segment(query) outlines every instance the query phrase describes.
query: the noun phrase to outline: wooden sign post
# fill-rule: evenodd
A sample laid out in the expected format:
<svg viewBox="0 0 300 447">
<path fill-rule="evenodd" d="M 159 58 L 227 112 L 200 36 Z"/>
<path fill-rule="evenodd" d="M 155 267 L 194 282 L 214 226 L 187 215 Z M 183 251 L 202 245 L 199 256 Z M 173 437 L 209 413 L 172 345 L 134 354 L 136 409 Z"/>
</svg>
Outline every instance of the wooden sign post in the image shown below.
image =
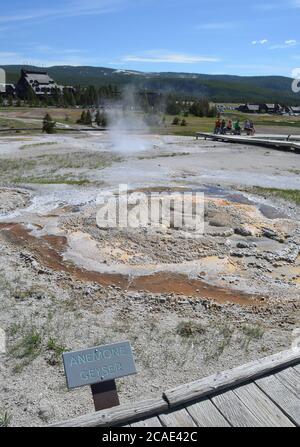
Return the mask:
<svg viewBox="0 0 300 447">
<path fill-rule="evenodd" d="M 91 389 L 93 397 L 95 409 L 97 411 L 114 407 L 120 404 L 115 380 L 106 382 L 102 383 L 91 385 Z"/>
<path fill-rule="evenodd" d="M 136 369 L 131 346 L 129 342 L 123 342 L 110 345 L 96 347 L 85 350 L 64 353 L 63 356 L 64 367 L 67 381 L 67 385 L 69 389 L 90 385 L 93 397 L 95 409 L 97 411 L 114 407 L 119 405 L 119 399 L 117 391 L 115 379 L 131 375 L 136 374 Z"/>
</svg>

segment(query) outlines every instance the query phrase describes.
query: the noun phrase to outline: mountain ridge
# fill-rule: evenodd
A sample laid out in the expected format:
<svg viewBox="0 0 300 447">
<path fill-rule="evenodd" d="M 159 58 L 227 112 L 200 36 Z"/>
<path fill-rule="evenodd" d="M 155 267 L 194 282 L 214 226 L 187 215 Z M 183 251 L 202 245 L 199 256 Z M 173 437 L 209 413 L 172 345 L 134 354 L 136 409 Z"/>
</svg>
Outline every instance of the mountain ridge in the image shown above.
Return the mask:
<svg viewBox="0 0 300 447">
<path fill-rule="evenodd" d="M 300 93 L 293 93 L 291 86 L 293 81 L 290 77 L 278 76 L 244 76 L 221 74 L 213 75 L 207 74 L 176 72 L 146 72 L 131 70 L 102 67 L 82 66 L 55 66 L 45 67 L 14 65 L 5 65 L 1 67 L 7 72 L 7 82 L 17 82 L 21 68 L 36 70 L 46 70 L 56 81 L 65 85 L 79 85 L 84 86 L 93 85 L 97 87 L 102 85 L 113 84 L 123 87 L 127 85 L 132 85 L 136 88 L 166 94 L 174 94 L 189 98 L 199 98 L 204 95 L 216 102 L 230 102 L 234 103 L 257 102 L 261 103 L 270 102 L 275 102 L 293 105 L 300 105 Z"/>
</svg>

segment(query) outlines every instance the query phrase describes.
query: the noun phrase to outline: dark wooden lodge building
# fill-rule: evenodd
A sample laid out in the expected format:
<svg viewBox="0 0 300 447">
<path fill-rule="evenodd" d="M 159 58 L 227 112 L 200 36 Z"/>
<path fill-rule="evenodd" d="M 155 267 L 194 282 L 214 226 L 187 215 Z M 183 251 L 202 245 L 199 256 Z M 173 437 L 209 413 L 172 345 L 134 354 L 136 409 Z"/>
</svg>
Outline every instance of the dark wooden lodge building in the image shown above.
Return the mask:
<svg viewBox="0 0 300 447">
<path fill-rule="evenodd" d="M 49 96 L 53 95 L 58 92 L 63 92 L 64 88 L 73 90 L 72 87 L 66 87 L 59 85 L 50 77 L 46 71 L 31 71 L 23 69 L 21 71 L 21 76 L 16 86 L 16 91 L 18 98 L 25 99 L 27 95 L 30 86 L 37 97 L 42 97 Z"/>
</svg>

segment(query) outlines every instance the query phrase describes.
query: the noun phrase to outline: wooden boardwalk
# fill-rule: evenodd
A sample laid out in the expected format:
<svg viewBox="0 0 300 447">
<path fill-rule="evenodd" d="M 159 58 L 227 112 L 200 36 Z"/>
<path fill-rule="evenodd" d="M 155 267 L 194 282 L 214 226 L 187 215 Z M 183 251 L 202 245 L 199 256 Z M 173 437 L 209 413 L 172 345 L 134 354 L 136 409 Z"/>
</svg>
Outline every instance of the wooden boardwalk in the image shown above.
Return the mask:
<svg viewBox="0 0 300 447">
<path fill-rule="evenodd" d="M 300 349 L 293 349 L 243 365 L 237 368 L 223 372 L 214 375 L 164 392 L 162 396 L 155 399 L 151 399 L 131 405 L 124 405 L 100 412 L 82 416 L 65 422 L 53 425 L 64 427 L 110 427 L 114 426 L 137 427 L 281 427 L 300 427 Z"/>
<path fill-rule="evenodd" d="M 202 138 L 206 139 L 210 139 L 214 141 L 218 141 L 231 143 L 248 144 L 273 148 L 273 149 L 291 151 L 296 152 L 300 152 L 300 136 L 293 136 L 289 135 L 285 136 L 269 135 L 245 136 L 222 135 L 210 133 L 200 132 L 196 132 L 196 139 Z"/>
</svg>

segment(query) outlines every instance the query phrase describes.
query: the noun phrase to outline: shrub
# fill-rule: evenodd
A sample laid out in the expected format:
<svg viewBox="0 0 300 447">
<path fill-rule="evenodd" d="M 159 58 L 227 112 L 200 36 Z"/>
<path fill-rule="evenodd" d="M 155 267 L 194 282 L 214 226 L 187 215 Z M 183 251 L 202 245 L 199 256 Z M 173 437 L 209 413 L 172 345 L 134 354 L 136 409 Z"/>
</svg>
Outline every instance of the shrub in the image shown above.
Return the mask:
<svg viewBox="0 0 300 447">
<path fill-rule="evenodd" d="M 50 134 L 55 133 L 55 130 L 56 122 L 53 121 L 50 115 L 50 114 L 47 113 L 44 118 L 43 123 L 43 132 Z"/>
<path fill-rule="evenodd" d="M 192 336 L 203 334 L 205 333 L 205 330 L 201 324 L 190 321 L 186 321 L 188 322 L 183 322 L 178 325 L 177 330 L 177 334 L 185 338 L 194 337 Z"/>
<path fill-rule="evenodd" d="M 86 111 L 82 111 L 81 116 L 77 121 L 78 124 L 85 124 L 86 120 Z"/>
</svg>

